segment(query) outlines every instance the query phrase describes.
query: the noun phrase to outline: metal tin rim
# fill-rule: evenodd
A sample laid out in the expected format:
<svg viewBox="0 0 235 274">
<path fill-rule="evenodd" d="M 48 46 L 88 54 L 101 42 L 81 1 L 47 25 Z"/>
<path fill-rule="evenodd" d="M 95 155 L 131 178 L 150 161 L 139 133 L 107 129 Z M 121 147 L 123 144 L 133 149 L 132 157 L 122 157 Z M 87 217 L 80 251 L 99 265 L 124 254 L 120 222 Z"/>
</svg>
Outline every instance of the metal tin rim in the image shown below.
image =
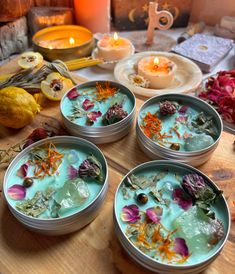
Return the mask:
<svg viewBox="0 0 235 274">
<path fill-rule="evenodd" d="M 116 214 L 116 209 L 115 211 L 117 200 L 117 196 L 119 189 L 126 178 L 128 176 L 140 168 L 153 165 L 162 165 L 179 167 L 187 169 L 196 173 L 200 175 L 204 178 L 205 178 L 208 183 L 209 181 L 210 186 L 211 186 L 216 189 L 219 190 L 218 186 L 206 175 L 199 170 L 189 165 L 183 163 L 179 163 L 174 161 L 162 160 L 153 160 L 155 161 L 151 161 L 143 163 L 130 170 L 122 179 L 116 190 L 114 201 L 114 216 L 117 222 L 118 228 L 122 231 L 118 220 L 118 216 Z M 184 269 L 188 269 L 192 267 L 195 267 L 209 260 L 215 256 L 215 255 L 220 253 L 226 242 L 229 234 L 231 223 L 231 219 L 230 217 L 228 205 L 224 197 L 223 195 L 223 201 L 227 210 L 228 224 L 228 228 L 226 234 L 225 234 L 223 242 L 214 254 L 210 256 L 205 260 L 199 263 L 188 265 L 183 267 Z M 133 249 L 136 252 L 142 255 L 145 259 L 147 261 L 151 264 L 160 264 L 163 266 L 169 267 L 169 265 L 162 263 L 158 262 L 145 254 L 131 243 L 125 234 L 122 232 L 122 234 L 127 242 L 130 243 Z M 171 269 L 179 269 L 183 266 L 175 265 L 171 267 L 173 268 Z"/>
<path fill-rule="evenodd" d="M 80 211 L 68 216 L 56 218 L 57 222 L 60 221 L 67 221 L 72 216 L 79 214 L 83 214 L 87 211 L 86 210 L 93 206 L 93 205 L 99 198 L 102 194 L 108 184 L 108 167 L 106 159 L 101 150 L 91 142 L 81 138 L 72 136 L 55 136 L 57 137 L 52 137 L 41 140 L 34 143 L 26 148 L 15 157 L 10 164 L 7 169 L 4 176 L 3 183 L 3 194 L 6 201 L 8 205 L 8 207 L 17 212 L 17 215 L 23 217 L 19 219 L 25 219 L 32 220 L 32 222 L 36 222 L 41 221 L 46 223 L 50 223 L 51 221 L 55 219 L 46 219 L 36 218 L 29 216 L 26 215 L 22 213 L 13 207 L 8 202 L 6 185 L 8 174 L 11 169 L 20 158 L 27 154 L 29 150 L 34 147 L 38 146 L 47 142 L 51 140 L 57 143 L 61 142 L 65 142 L 69 140 L 73 143 L 77 144 L 78 143 L 85 143 L 91 147 L 95 150 L 97 150 L 101 156 L 103 161 L 104 161 L 106 172 L 106 176 L 105 180 L 101 189 L 97 195 L 91 203 L 86 207 Z"/>
<path fill-rule="evenodd" d="M 151 98 L 144 102 L 144 104 L 140 107 L 137 119 L 137 126 L 139 130 L 143 133 L 139 124 L 139 118 L 140 114 L 146 106 L 151 105 L 152 101 L 159 99 L 159 100 L 168 98 L 172 100 L 176 97 L 178 99 L 193 99 L 193 101 L 197 101 L 204 106 L 209 109 L 212 114 L 213 112 L 213 117 L 215 118 L 219 125 L 219 133 L 218 137 L 214 143 L 208 147 L 201 150 L 194 151 L 197 153 L 200 154 L 204 152 L 206 150 L 210 150 L 213 146 L 219 142 L 222 134 L 223 129 L 223 125 L 222 120 L 218 113 L 206 102 L 196 97 L 190 95 L 184 94 L 170 93 L 172 94 L 169 94 L 159 95 Z M 148 138 L 153 144 L 156 148 L 163 150 L 163 149 L 167 151 L 172 152 L 170 149 L 161 147 L 161 146 L 154 142 L 149 138 Z M 195 152 L 193 151 L 191 152 L 177 152 L 177 154 L 181 155 L 189 155 L 194 153 Z"/>
<path fill-rule="evenodd" d="M 67 117 L 65 116 L 64 115 L 62 111 L 62 106 L 64 99 L 67 95 L 73 88 L 91 86 L 89 85 L 93 85 L 97 82 L 102 82 L 100 83 L 107 82 L 107 81 L 114 85 L 121 87 L 124 90 L 131 95 L 133 102 L 133 108 L 126 118 L 114 124 L 105 126 L 97 126 L 92 129 L 105 130 L 105 127 L 108 131 L 109 129 L 111 130 L 121 125 L 127 121 L 125 120 L 128 120 L 130 116 L 134 115 L 136 108 L 136 99 L 134 94 L 128 88 L 121 84 L 117 82 L 109 80 L 94 80 L 96 81 L 91 81 L 80 84 L 74 87 L 65 93 L 61 100 L 60 107 L 60 112 L 64 120 L 67 120 L 71 123 L 76 126 L 79 131 L 80 129 L 86 131 L 86 128 L 88 129 L 87 131 L 92 128 L 85 126 L 78 125 L 68 120 Z"/>
</svg>

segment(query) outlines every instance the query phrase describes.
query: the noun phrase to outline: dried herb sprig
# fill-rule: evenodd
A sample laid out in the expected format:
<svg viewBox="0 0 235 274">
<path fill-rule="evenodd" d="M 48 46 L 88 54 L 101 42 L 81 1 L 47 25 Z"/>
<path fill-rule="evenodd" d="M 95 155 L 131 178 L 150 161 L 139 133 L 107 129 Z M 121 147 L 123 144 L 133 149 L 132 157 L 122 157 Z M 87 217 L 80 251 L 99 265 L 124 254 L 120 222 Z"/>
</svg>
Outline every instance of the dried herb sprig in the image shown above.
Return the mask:
<svg viewBox="0 0 235 274">
<path fill-rule="evenodd" d="M 0 82 L 0 89 L 1 89 L 8 86 L 15 86 L 20 87 L 26 89 L 40 89 L 40 84 L 48 75 L 49 74 L 53 72 L 58 72 L 63 76 L 72 80 L 75 85 L 76 83 L 71 76 L 67 67 L 63 62 L 59 60 L 56 60 L 52 62 L 51 63 L 47 62 L 43 66 L 38 69 L 28 69 L 21 71 L 18 73 L 9 78 L 4 81 Z"/>
</svg>

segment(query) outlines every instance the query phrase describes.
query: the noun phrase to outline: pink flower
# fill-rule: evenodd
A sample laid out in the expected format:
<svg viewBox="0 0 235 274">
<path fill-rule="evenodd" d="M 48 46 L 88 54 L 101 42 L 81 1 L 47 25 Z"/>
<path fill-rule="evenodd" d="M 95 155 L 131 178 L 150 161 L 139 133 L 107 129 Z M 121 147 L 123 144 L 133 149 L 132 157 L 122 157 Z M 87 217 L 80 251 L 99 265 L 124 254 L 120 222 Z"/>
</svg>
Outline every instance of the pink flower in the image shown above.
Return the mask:
<svg viewBox="0 0 235 274">
<path fill-rule="evenodd" d="M 155 208 L 155 207 L 151 208 L 148 208 L 146 211 L 146 215 L 148 219 L 154 223 L 158 223 L 161 219 L 162 212 L 162 208 L 161 210 L 157 209 L 160 207 Z"/>
<path fill-rule="evenodd" d="M 15 184 L 8 188 L 7 192 L 9 197 L 14 200 L 21 200 L 25 198 L 26 194 L 26 190 L 24 186 L 23 185 Z"/>
<path fill-rule="evenodd" d="M 67 97 L 71 100 L 77 98 L 79 95 L 80 97 L 80 95 L 77 90 L 75 86 L 73 89 L 68 92 Z"/>
<path fill-rule="evenodd" d="M 192 206 L 192 198 L 181 188 L 177 188 L 175 189 L 174 190 L 172 196 L 173 199 L 182 209 L 187 210 Z"/>
<path fill-rule="evenodd" d="M 122 221 L 127 222 L 134 223 L 138 221 L 140 219 L 139 210 L 138 206 L 134 204 L 130 204 L 132 205 L 126 206 L 123 207 L 121 217 Z"/>
<path fill-rule="evenodd" d="M 93 107 L 94 107 L 94 103 L 92 103 L 89 99 L 85 99 L 85 100 L 82 105 L 83 109 L 87 111 L 88 110 Z"/>
<path fill-rule="evenodd" d="M 78 170 L 71 165 L 69 166 L 68 167 L 68 175 L 70 180 L 74 180 L 73 179 L 77 178 L 78 174 Z"/>
<path fill-rule="evenodd" d="M 44 139 L 48 137 L 48 135 L 47 131 L 43 128 L 38 128 L 34 129 L 32 133 L 27 137 L 28 140 L 32 140 L 34 142 L 38 141 L 42 139 Z"/>
<path fill-rule="evenodd" d="M 182 124 L 185 124 L 187 122 L 188 118 L 188 116 L 180 116 L 176 118 L 176 121 Z"/>
<path fill-rule="evenodd" d="M 187 111 L 189 107 L 185 105 L 181 107 L 178 111 L 179 113 L 184 115 Z"/>
<path fill-rule="evenodd" d="M 25 178 L 27 175 L 29 164 L 27 163 L 25 163 L 22 165 L 21 166 L 17 171 L 17 175 L 22 178 Z"/>
<path fill-rule="evenodd" d="M 103 114 L 99 111 L 94 111 L 87 114 L 87 116 L 88 123 L 89 123 L 93 124 L 94 121 L 97 121 L 95 120 Z"/>
<path fill-rule="evenodd" d="M 174 247 L 173 247 L 175 252 L 179 254 L 184 257 L 187 257 L 189 254 L 188 245 L 187 247 L 186 241 L 182 238 L 175 238 L 174 243 Z"/>
</svg>

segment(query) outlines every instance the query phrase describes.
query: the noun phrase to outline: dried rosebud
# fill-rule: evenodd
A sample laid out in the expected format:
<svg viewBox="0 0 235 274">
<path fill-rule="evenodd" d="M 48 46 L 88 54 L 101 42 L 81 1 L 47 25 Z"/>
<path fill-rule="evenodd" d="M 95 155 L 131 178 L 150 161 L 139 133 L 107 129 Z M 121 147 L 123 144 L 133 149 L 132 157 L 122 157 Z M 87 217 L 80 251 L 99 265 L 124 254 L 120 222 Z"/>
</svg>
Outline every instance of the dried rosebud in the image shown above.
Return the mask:
<svg viewBox="0 0 235 274">
<path fill-rule="evenodd" d="M 105 114 L 103 118 L 103 124 L 106 125 L 110 125 L 118 122 L 125 118 L 128 114 L 127 112 L 123 110 L 122 105 L 120 104 L 115 103 L 115 104 L 111 106 Z"/>
<path fill-rule="evenodd" d="M 83 109 L 86 111 L 87 111 L 93 107 L 94 107 L 94 103 L 89 100 L 90 99 L 85 99 L 82 105 Z"/>
<path fill-rule="evenodd" d="M 30 145 L 34 143 L 35 142 L 31 139 L 27 139 L 23 146 L 23 150 L 24 149 Z"/>
<path fill-rule="evenodd" d="M 193 173 L 191 174 L 185 175 L 183 178 L 182 186 L 186 192 L 190 194 L 191 196 L 195 198 L 198 197 L 199 192 L 200 192 L 205 189 L 206 185 L 204 180 L 203 177 L 202 177 L 195 173 Z"/>
<path fill-rule="evenodd" d="M 98 180 L 99 182 L 103 183 L 104 179 L 101 163 L 94 157 L 96 156 L 90 155 L 92 156 L 88 156 L 86 160 L 83 161 L 79 167 L 78 172 L 79 177 L 84 178 L 94 178 Z"/>
<path fill-rule="evenodd" d="M 94 111 L 87 114 L 87 124 L 89 125 L 93 125 L 97 118 L 98 118 L 103 114 L 99 111 Z"/>
<path fill-rule="evenodd" d="M 27 139 L 31 139 L 34 142 L 38 141 L 42 139 L 44 139 L 48 137 L 48 135 L 47 131 L 43 128 L 36 128 L 27 138 Z"/>
<path fill-rule="evenodd" d="M 169 101 L 165 101 L 161 103 L 160 104 L 160 113 L 165 116 L 168 115 L 170 115 L 174 114 L 177 110 L 176 105 Z"/>
</svg>

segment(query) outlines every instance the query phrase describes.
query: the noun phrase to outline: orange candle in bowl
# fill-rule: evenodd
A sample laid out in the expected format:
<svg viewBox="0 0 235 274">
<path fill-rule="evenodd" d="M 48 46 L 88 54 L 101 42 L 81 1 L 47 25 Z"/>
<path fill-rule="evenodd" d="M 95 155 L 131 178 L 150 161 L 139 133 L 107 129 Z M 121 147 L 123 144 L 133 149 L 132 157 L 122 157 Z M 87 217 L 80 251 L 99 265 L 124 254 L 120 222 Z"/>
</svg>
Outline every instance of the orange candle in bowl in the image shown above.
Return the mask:
<svg viewBox="0 0 235 274">
<path fill-rule="evenodd" d="M 106 61 L 113 61 L 120 60 L 134 53 L 134 48 L 130 40 L 129 40 L 125 38 L 118 37 L 118 35 L 115 31 L 113 37 L 107 36 L 105 36 L 97 42 L 97 57 L 100 58 L 104 59 Z"/>
<path fill-rule="evenodd" d="M 138 74 L 142 76 L 150 82 L 150 88 L 161 89 L 169 87 L 173 80 L 175 76 L 174 75 L 176 68 L 176 64 L 169 59 L 165 57 L 161 56 L 155 57 L 157 56 L 148 56 L 143 58 L 139 61 L 137 66 L 138 70 Z"/>
</svg>

